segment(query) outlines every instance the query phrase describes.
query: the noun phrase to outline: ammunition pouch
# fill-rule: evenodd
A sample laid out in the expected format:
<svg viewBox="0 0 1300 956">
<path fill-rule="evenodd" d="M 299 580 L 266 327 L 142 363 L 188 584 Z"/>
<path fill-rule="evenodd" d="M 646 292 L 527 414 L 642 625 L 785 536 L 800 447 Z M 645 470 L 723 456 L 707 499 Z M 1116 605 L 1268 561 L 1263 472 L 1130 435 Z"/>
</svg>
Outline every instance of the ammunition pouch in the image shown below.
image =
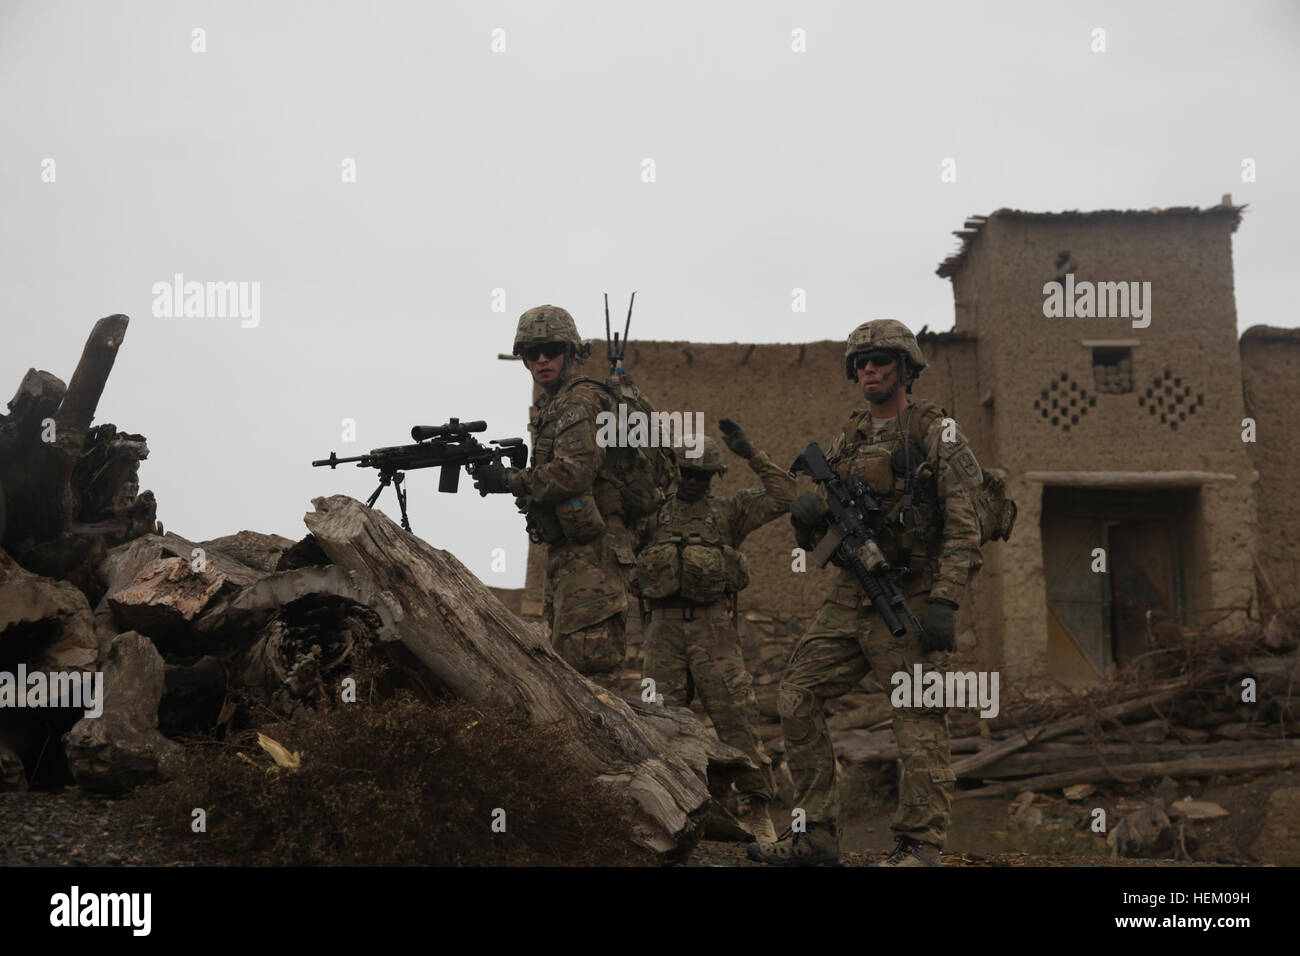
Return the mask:
<svg viewBox="0 0 1300 956">
<path fill-rule="evenodd" d="M 728 593 L 735 594 L 749 585 L 749 577 L 746 558 L 742 553 L 717 541 L 710 541 L 698 533 L 678 533 L 670 532 L 659 537 L 639 554 L 633 578 L 633 589 L 644 598 L 658 600 L 677 595 L 686 600 L 701 603 L 719 602 Z"/>
<path fill-rule="evenodd" d="M 1005 484 L 1001 478 L 985 470 L 982 484 L 973 497 L 981 531 L 981 545 L 989 541 L 1008 540 L 1013 529 L 1017 514 L 1017 507 L 1014 501 L 1006 497 Z"/>
<path fill-rule="evenodd" d="M 555 515 L 565 540 L 576 543 L 587 543 L 601 536 L 605 531 L 606 523 L 591 492 L 587 492 L 574 498 L 564 500 L 555 506 Z"/>
<path fill-rule="evenodd" d="M 703 543 L 702 537 L 696 534 L 690 534 L 683 540 L 681 548 L 681 586 L 680 593 L 683 598 L 704 603 L 712 603 L 721 599 L 726 590 L 726 562 L 721 548 Z"/>
<path fill-rule="evenodd" d="M 665 598 L 677 592 L 680 578 L 678 549 L 676 540 L 660 540 L 645 548 L 638 556 L 632 581 L 632 589 L 640 596 L 651 600 Z"/>
</svg>

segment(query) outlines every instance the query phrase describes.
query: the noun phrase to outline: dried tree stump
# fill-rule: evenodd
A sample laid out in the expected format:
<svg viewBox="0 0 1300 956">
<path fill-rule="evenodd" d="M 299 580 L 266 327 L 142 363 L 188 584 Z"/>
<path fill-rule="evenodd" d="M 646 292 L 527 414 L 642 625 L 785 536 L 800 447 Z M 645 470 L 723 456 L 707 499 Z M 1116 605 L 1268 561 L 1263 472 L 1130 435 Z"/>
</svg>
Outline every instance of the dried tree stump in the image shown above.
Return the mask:
<svg viewBox="0 0 1300 956">
<path fill-rule="evenodd" d="M 592 777 L 627 794 L 639 811 L 629 838 L 671 860 L 683 858 L 699 839 L 712 803 L 706 782 L 687 760 L 712 762 L 717 755 L 729 766 L 746 765 L 747 758 L 715 740 L 704 744 L 705 734 L 694 730 L 695 717 L 669 709 L 648 719 L 638 715 L 639 710 L 581 676 L 553 651 L 542 628 L 511 613 L 457 558 L 404 531 L 383 515 L 346 496 L 313 499 L 316 511 L 304 517 L 310 531 L 334 565 L 355 573 L 395 599 L 403 613 L 393 624 L 403 645 L 452 693 L 472 703 L 514 709 L 536 724 L 557 725 L 568 733 L 570 757 Z M 686 760 L 675 751 L 685 735 L 692 741 Z M 672 744 L 658 726 L 667 721 L 676 736 Z"/>
</svg>

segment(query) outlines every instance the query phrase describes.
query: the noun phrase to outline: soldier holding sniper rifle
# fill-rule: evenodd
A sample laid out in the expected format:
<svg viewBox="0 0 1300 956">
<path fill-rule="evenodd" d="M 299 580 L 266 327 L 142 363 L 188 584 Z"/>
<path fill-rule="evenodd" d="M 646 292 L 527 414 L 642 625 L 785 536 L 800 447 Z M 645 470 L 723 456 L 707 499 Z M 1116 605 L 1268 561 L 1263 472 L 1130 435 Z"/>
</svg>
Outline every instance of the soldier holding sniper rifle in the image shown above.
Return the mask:
<svg viewBox="0 0 1300 956">
<path fill-rule="evenodd" d="M 526 464 L 528 451 L 521 437 L 493 440 L 487 446 L 472 436 L 485 431 L 488 425 L 482 420 L 463 423 L 452 417 L 446 424 L 431 426 L 414 426 L 410 433 L 416 444 L 377 448 L 364 455 L 340 458 L 332 451 L 329 458 L 312 462 L 313 467 L 328 466 L 332 469 L 341 464 L 356 463 L 358 467 L 378 469 L 380 483 L 366 502 L 372 508 L 383 489 L 392 484 L 399 500 L 402 528 L 411 532 L 406 505 L 406 492 L 403 486 L 406 471 L 423 468 L 440 467 L 439 492 L 457 493 L 462 466 L 473 478 L 484 465 L 500 466 L 507 459 L 513 468 L 519 468 Z"/>
</svg>

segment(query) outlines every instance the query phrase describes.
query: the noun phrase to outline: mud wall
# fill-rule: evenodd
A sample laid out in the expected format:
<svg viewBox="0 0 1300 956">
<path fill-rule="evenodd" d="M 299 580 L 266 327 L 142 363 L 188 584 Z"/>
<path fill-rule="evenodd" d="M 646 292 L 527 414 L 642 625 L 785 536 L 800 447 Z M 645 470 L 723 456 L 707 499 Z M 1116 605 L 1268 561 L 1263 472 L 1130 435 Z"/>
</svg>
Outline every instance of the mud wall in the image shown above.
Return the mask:
<svg viewBox="0 0 1300 956">
<path fill-rule="evenodd" d="M 1202 472 L 1225 476 L 1204 488 L 1205 533 L 1217 545 L 1196 582 L 1195 609 L 1205 610 L 1248 606 L 1253 599 L 1255 522 L 1254 466 L 1239 437 L 1242 413 L 1230 242 L 1237 212 L 1229 209 L 1169 214 L 1103 214 L 1044 216 L 999 212 L 981 226 L 952 277 L 958 330 L 979 330 L 978 377 L 983 400 L 992 402 L 992 459 L 1010 472 L 1009 491 L 1023 509 L 1014 539 L 991 554 L 986 598 L 1002 610 L 1003 652 L 1015 671 L 1041 667 L 1046 640 L 1040 511 L 1044 472 Z M 1068 271 L 1079 282 L 1150 282 L 1150 322 L 1135 328 L 1135 316 L 1046 318 L 1044 285 Z M 1098 345 L 1129 349 L 1124 390 L 1101 388 L 1094 367 Z"/>
<path fill-rule="evenodd" d="M 1256 421 L 1256 442 L 1245 446 L 1259 475 L 1257 490 L 1259 565 L 1283 604 L 1300 604 L 1300 494 L 1296 490 L 1296 476 L 1300 474 L 1300 433 L 1292 422 L 1300 408 L 1300 330 L 1253 326 L 1243 334 L 1240 346 L 1246 414 Z"/>
</svg>

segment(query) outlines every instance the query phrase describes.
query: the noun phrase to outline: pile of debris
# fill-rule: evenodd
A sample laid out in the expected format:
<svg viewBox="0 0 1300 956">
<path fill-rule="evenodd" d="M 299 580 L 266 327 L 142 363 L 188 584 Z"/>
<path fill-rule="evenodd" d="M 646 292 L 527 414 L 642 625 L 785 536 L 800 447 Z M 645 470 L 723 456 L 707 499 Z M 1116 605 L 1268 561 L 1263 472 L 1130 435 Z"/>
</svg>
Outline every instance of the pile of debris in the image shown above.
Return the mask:
<svg viewBox="0 0 1300 956">
<path fill-rule="evenodd" d="M 1022 820 L 1031 807 L 1049 813 L 1109 791 L 1131 794 L 1164 780 L 1165 796 L 1120 807 L 1146 815 L 1107 830 L 1114 853 L 1185 853 L 1183 825 L 1219 816 L 1216 811 L 1177 800 L 1175 780 L 1196 791 L 1202 782 L 1300 767 L 1300 659 L 1293 636 L 1300 622 L 1294 610 L 1278 610 L 1256 632 L 1225 640 L 1188 632 L 1155 617 L 1151 650 L 1102 687 L 1082 692 L 1039 679 L 1003 680 L 1000 713 L 985 720 L 972 708 L 952 712 L 952 767 L 958 779 L 957 800 L 1013 796 L 1012 821 Z M 874 779 L 888 780 L 899 756 L 890 725 L 890 703 L 886 693 L 853 695 L 828 720 L 838 759 L 858 765 Z"/>
<path fill-rule="evenodd" d="M 687 855 L 709 826 L 738 830 L 720 801 L 734 775 L 752 767 L 747 757 L 721 743 L 688 711 L 616 698 L 579 675 L 555 654 L 540 627 L 513 614 L 451 554 L 438 550 L 350 497 L 318 498 L 304 519 L 310 532 L 302 541 L 248 532 L 208 541 L 190 541 L 159 526 L 153 494 L 138 488 L 138 464 L 149 452 L 144 438 L 90 423 L 128 324 L 119 314 L 98 321 L 69 384 L 33 368 L 0 421 L 0 790 L 74 783 L 87 790 L 119 793 L 167 775 L 185 737 L 240 722 L 240 702 L 257 697 L 286 719 L 299 709 L 338 699 L 358 658 L 376 649 L 411 672 L 415 680 L 470 705 L 503 710 L 561 733 L 572 765 L 624 798 L 632 809 L 626 840 L 672 861 Z M 73 677 L 102 675 L 102 695 L 95 702 L 94 680 Z"/>
</svg>

